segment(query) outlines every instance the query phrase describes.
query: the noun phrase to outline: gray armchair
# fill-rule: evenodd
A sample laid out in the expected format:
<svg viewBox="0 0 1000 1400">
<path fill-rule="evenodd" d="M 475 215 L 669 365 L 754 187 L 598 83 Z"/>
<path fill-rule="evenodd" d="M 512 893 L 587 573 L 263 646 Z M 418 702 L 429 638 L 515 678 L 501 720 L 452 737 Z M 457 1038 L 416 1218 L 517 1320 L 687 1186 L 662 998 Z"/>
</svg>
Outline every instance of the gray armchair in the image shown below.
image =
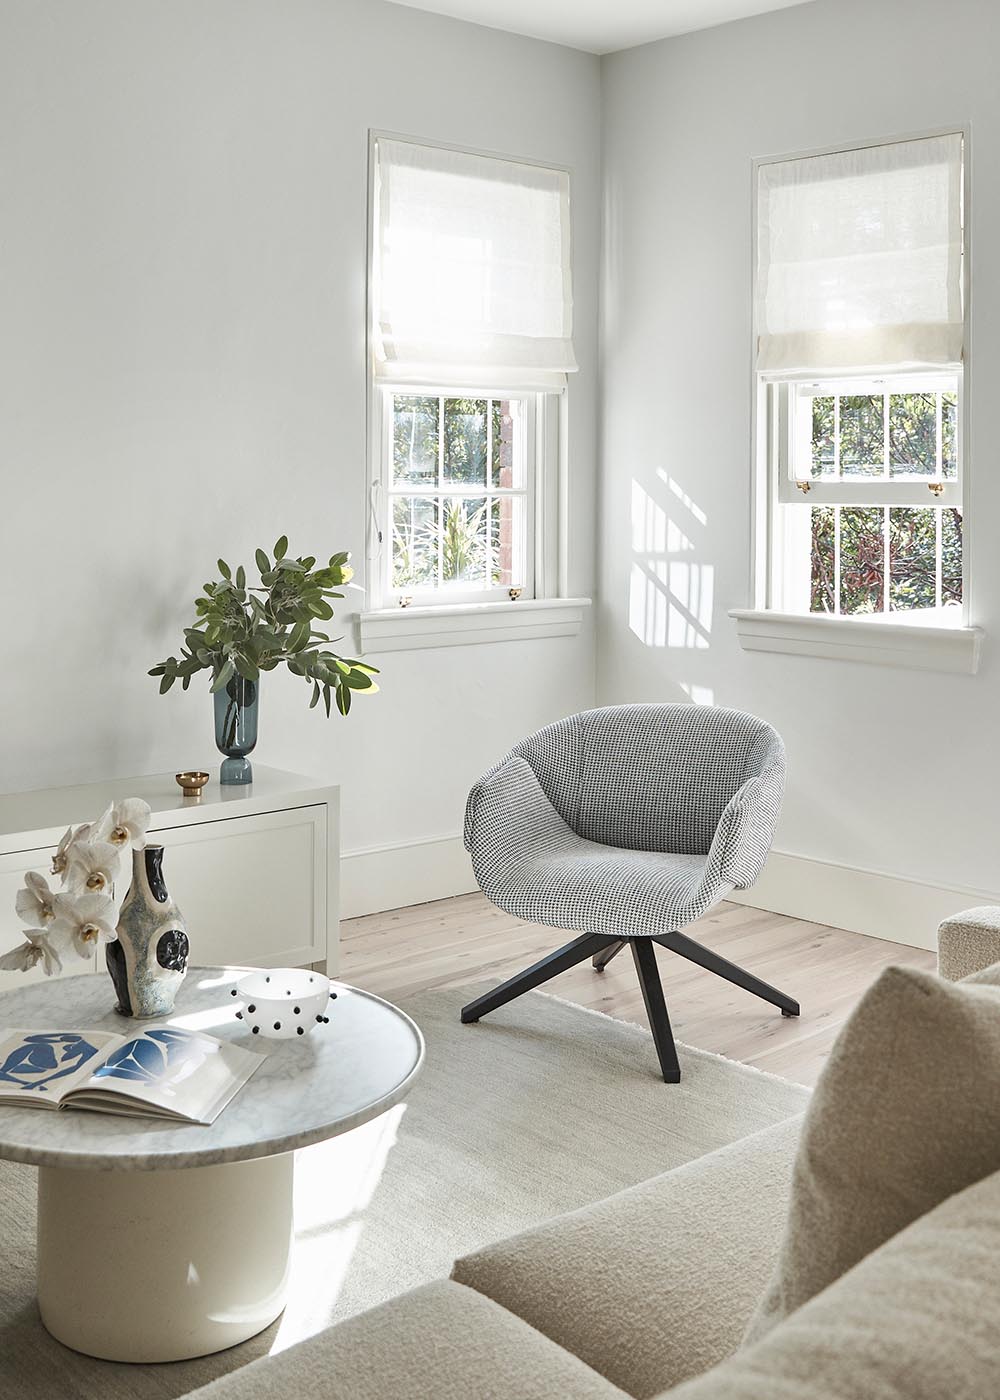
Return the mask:
<svg viewBox="0 0 1000 1400">
<path fill-rule="evenodd" d="M 689 705 L 626 705 L 594 710 L 565 718 L 524 740 L 472 787 L 466 808 L 465 839 L 480 888 L 494 904 L 517 917 L 554 927 L 587 932 L 463 1009 L 462 1022 L 472 1022 L 589 957 L 598 971 L 630 943 L 665 1082 L 679 1082 L 680 1070 L 652 945 L 654 941 L 779 1007 L 785 1016 L 799 1015 L 799 1003 L 679 932 L 733 890 L 751 886 L 763 869 L 779 813 L 784 777 L 784 749 L 778 734 L 763 721 L 737 711 Z"/>
</svg>

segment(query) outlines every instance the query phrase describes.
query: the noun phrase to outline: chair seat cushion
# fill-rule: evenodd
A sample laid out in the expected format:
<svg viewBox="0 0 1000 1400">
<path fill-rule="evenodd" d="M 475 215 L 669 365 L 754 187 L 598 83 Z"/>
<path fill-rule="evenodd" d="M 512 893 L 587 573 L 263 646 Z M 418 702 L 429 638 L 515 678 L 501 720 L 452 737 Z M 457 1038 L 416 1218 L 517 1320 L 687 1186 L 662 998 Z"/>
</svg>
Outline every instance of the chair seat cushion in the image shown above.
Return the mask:
<svg viewBox="0 0 1000 1400">
<path fill-rule="evenodd" d="M 480 1294 L 452 1282 L 440 1281 L 416 1290 L 337 1325 L 285 1351 L 257 1361 L 193 1393 L 188 1400 L 350 1400 L 545 1400 L 563 1396 L 579 1400 L 627 1400 L 622 1392 L 526 1324 Z"/>
<path fill-rule="evenodd" d="M 902 1231 L 774 1328 L 764 1338 L 705 1375 L 669 1392 L 670 1400 L 876 1400 L 985 1400 L 1000 1393 L 1000 1174 L 993 1174 L 945 1201 Z"/>
<path fill-rule="evenodd" d="M 786 1211 L 790 1174 L 802 1118 L 796 1117 L 611 1197 L 457 1261 L 452 1277 L 490 1296 L 639 1400 L 704 1370 L 733 1352 L 775 1260 Z"/>
</svg>

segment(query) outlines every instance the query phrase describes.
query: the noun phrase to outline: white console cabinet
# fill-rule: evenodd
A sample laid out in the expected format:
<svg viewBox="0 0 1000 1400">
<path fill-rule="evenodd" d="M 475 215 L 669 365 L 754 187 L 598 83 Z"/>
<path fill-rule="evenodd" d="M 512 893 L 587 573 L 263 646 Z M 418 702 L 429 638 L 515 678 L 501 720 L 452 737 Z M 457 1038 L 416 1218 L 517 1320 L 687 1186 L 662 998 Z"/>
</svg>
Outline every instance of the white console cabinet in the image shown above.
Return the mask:
<svg viewBox="0 0 1000 1400">
<path fill-rule="evenodd" d="M 149 839 L 164 844 L 164 881 L 186 920 L 191 946 L 191 961 L 197 965 L 240 964 L 262 966 L 321 964 L 332 974 L 337 969 L 339 857 L 339 788 L 254 764 L 254 784 L 245 787 L 221 786 L 214 774 L 199 798 L 184 798 L 172 774 L 119 779 L 79 786 L 0 795 L 0 953 L 18 943 L 20 923 L 14 911 L 14 898 L 27 870 L 48 871 L 52 853 L 67 826 L 98 818 L 111 801 L 140 796 L 152 809 Z M 64 975 L 105 970 L 103 950 L 96 961 L 68 961 Z M 40 978 L 38 970 L 30 974 L 0 973 L 0 989 Z"/>
</svg>

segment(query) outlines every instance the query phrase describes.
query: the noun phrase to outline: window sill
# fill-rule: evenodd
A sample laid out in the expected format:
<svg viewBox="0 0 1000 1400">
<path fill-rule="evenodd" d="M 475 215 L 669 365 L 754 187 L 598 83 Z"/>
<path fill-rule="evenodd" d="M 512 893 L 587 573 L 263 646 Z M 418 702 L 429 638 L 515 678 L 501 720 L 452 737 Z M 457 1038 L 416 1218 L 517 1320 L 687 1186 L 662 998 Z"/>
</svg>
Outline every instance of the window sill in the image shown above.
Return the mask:
<svg viewBox="0 0 1000 1400">
<path fill-rule="evenodd" d="M 552 598 L 507 602 L 399 607 L 360 613 L 359 634 L 362 654 L 377 653 L 422 648 L 452 646 L 577 635 L 590 602 L 589 598 Z"/>
<path fill-rule="evenodd" d="M 976 674 L 983 637 L 982 629 L 957 625 L 936 625 L 919 622 L 887 622 L 877 617 L 863 619 L 792 614 L 750 609 L 730 609 L 743 650 L 774 652 L 961 674 Z"/>
</svg>

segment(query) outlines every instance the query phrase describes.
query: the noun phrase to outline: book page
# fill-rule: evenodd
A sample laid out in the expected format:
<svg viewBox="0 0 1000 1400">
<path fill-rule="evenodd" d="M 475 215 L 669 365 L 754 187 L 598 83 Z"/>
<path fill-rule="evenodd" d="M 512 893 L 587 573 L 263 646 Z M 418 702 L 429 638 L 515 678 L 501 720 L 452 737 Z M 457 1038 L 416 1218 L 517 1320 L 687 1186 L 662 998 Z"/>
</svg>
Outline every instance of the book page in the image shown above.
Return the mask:
<svg viewBox="0 0 1000 1400">
<path fill-rule="evenodd" d="M 151 1114 L 204 1124 L 211 1123 L 262 1062 L 264 1057 L 203 1034 L 177 1027 L 153 1027 L 123 1042 L 86 1078 L 84 1083 L 64 1098 L 67 1106 L 128 1113 L 130 1109 L 141 1117 Z"/>
<path fill-rule="evenodd" d="M 66 1093 L 87 1080 L 105 1056 L 122 1042 L 123 1038 L 112 1033 L 96 1031 L 34 1031 L 0 1030 L 0 1103 L 50 1107 L 58 1107 Z"/>
</svg>

